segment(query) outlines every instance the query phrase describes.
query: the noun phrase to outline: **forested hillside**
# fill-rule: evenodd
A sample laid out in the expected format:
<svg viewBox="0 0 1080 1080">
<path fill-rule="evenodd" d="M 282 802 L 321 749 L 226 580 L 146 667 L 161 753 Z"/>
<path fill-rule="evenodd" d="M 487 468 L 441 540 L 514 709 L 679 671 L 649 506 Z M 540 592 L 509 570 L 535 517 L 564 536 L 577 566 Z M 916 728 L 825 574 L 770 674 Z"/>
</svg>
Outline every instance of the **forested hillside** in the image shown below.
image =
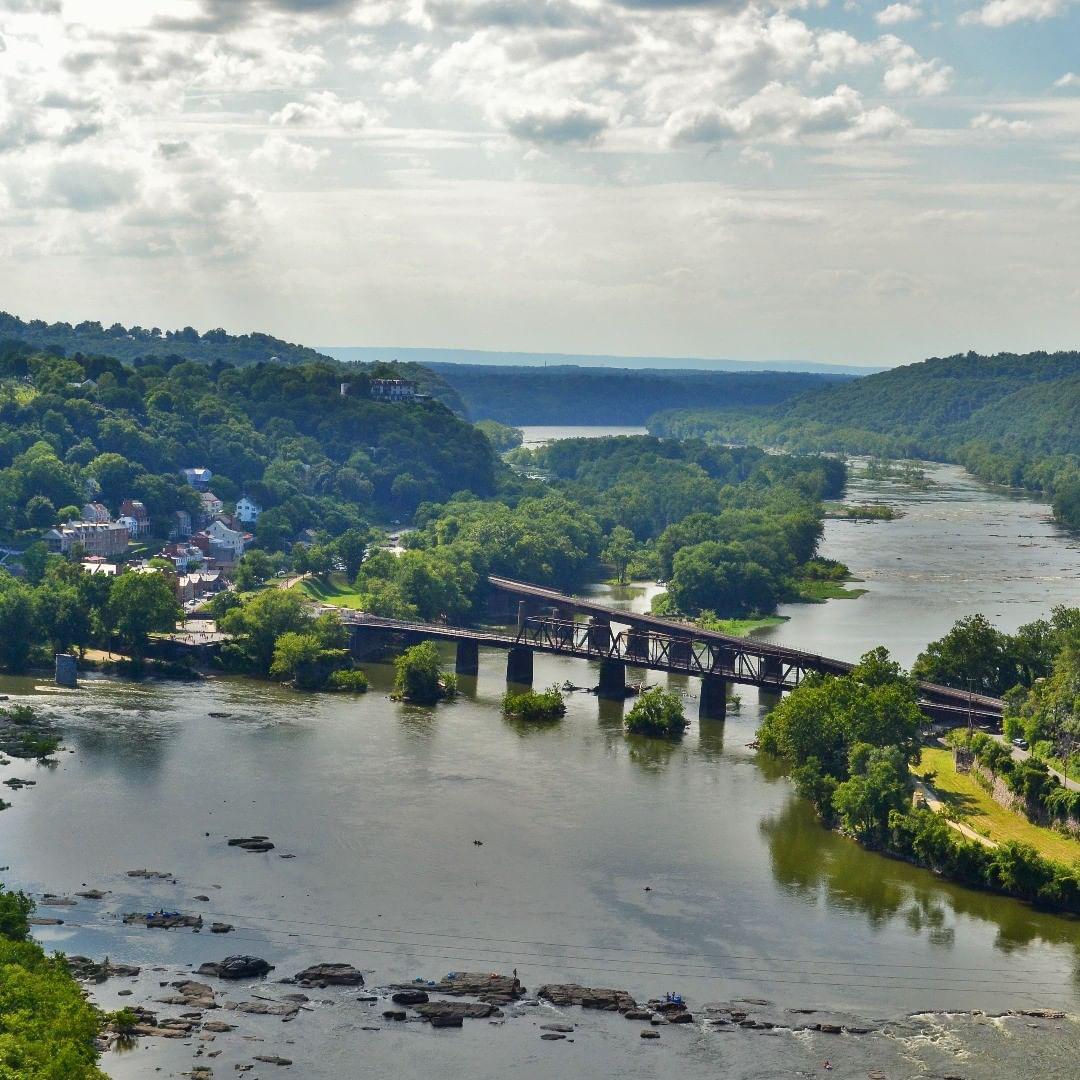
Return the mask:
<svg viewBox="0 0 1080 1080">
<path fill-rule="evenodd" d="M 140 326 L 125 327 L 118 323 L 106 327 L 96 321 L 47 323 L 42 320 L 25 320 L 0 311 L 0 345 L 19 343 L 28 344 L 42 351 L 62 356 L 81 354 L 113 357 L 127 363 L 142 360 L 185 359 L 207 364 L 224 363 L 239 367 L 262 363 L 293 365 L 319 361 L 339 367 L 343 381 L 354 378 L 356 372 L 383 377 L 404 378 L 417 383 L 420 390 L 431 395 L 464 416 L 465 408 L 455 392 L 428 368 L 413 362 L 400 363 L 390 357 L 374 356 L 366 363 L 342 363 L 309 347 L 290 343 L 264 333 L 235 335 L 218 328 L 201 333 L 190 326 L 175 330 L 148 329 Z"/>
<path fill-rule="evenodd" d="M 68 516 L 97 494 L 111 506 L 126 497 L 143 500 L 153 520 L 194 505 L 195 493 L 177 474 L 182 467 L 212 468 L 214 492 L 227 503 L 245 491 L 264 507 L 255 535 L 265 548 L 277 548 L 303 528 L 323 528 L 335 534 L 365 519 L 410 515 L 421 501 L 444 499 L 463 489 L 487 496 L 495 490 L 497 458 L 487 438 L 436 400 L 382 405 L 366 397 L 366 373 L 355 372 L 351 394 L 340 395 L 341 368 L 338 362 L 313 360 L 291 365 L 269 363 L 238 367 L 171 359 L 140 360 L 128 366 L 109 356 L 65 358 L 25 346 L 0 347 L 0 520 L 8 534 L 43 529 Z"/>
<path fill-rule="evenodd" d="M 472 419 L 492 419 L 508 424 L 640 425 L 658 410 L 707 406 L 715 408 L 756 407 L 776 404 L 817 387 L 848 380 L 845 376 L 784 372 L 734 372 L 637 370 L 570 366 L 501 366 L 433 363 L 429 366 L 458 393 Z"/>
<path fill-rule="evenodd" d="M 986 480 L 1046 491 L 1052 498 L 1059 519 L 1080 527 L 1080 352 L 1032 354 L 964 355 L 929 360 L 812 392 L 768 409 L 724 411 L 702 409 L 662 412 L 650 420 L 650 430 L 661 435 L 704 438 L 713 442 L 745 441 L 782 446 L 796 450 L 829 450 L 958 461 Z"/>
</svg>

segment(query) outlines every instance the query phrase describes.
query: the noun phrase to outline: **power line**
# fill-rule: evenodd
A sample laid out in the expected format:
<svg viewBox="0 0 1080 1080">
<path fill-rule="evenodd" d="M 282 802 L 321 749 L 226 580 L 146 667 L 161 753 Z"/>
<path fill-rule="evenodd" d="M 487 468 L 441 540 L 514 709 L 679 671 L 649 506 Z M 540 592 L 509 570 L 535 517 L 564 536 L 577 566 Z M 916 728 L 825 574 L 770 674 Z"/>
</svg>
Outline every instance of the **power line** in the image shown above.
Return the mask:
<svg viewBox="0 0 1080 1080">
<path fill-rule="evenodd" d="M 808 978 L 779 978 L 769 971 L 743 974 L 742 970 L 719 974 L 682 970 L 658 970 L 651 968 L 618 968 L 565 963 L 565 959 L 585 959 L 598 961 L 602 958 L 552 957 L 537 954 L 529 958 L 537 968 L 555 971 L 579 971 L 602 972 L 608 975 L 643 975 L 656 977 L 773 985 L 822 986 L 857 989 L 897 990 L 948 993 L 976 993 L 1032 997 L 1036 994 L 1060 992 L 1060 987 L 1032 983 L 1001 988 L 1000 982 L 959 986 L 928 985 L 922 982 L 912 985 L 890 985 L 879 982 L 851 982 L 846 972 L 794 972 L 782 974 L 804 975 Z M 505 950 L 494 950 L 480 956 L 445 951 L 449 946 L 409 943 L 379 942 L 398 946 L 390 949 L 342 945 L 335 945 L 335 951 L 358 955 L 379 955 L 400 956 L 407 951 L 429 954 L 428 959 L 479 964 L 482 969 L 499 962 L 495 956 L 511 954 Z M 230 941 L 265 942 L 268 935 L 284 936 L 296 945 L 325 949 L 326 943 L 312 941 L 286 931 L 241 927 L 240 930 L 255 931 L 260 937 L 231 934 Z M 878 976 L 877 978 L 916 980 L 916 976 Z M 103 930 L 114 931 L 120 927 L 100 926 Z M 90 924 L 72 924 L 86 928 L 93 929 Z M 856 973 L 851 977 L 874 978 Z M 842 981 L 822 981 L 823 977 Z M 280 946 L 284 942 L 271 942 Z"/>
</svg>

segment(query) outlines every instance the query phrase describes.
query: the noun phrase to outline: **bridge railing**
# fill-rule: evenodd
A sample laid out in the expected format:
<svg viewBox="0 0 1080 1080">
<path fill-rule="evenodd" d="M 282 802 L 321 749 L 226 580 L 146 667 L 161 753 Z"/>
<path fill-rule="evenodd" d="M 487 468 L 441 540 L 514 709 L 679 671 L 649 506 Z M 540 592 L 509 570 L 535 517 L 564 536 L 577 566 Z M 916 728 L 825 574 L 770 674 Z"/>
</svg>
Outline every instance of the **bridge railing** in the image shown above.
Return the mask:
<svg viewBox="0 0 1080 1080">
<path fill-rule="evenodd" d="M 672 635 L 632 628 L 614 634 L 608 624 L 600 622 L 585 623 L 546 617 L 530 617 L 525 620 L 517 635 L 517 644 L 594 659 L 613 659 L 629 664 L 685 673 L 702 677 L 717 676 L 755 685 L 790 689 L 799 684 L 806 673 L 803 668 L 778 656 L 760 654 L 737 646 L 691 635 Z"/>
</svg>

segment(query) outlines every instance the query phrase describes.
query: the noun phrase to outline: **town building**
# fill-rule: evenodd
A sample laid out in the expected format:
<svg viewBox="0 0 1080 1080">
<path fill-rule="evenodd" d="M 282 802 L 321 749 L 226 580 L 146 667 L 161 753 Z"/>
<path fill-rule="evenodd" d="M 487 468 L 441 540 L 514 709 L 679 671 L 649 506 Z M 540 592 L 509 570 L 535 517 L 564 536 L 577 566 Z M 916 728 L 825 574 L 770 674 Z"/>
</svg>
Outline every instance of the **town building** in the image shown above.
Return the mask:
<svg viewBox="0 0 1080 1080">
<path fill-rule="evenodd" d="M 120 507 L 120 519 L 128 518 L 135 523 L 131 534 L 136 537 L 147 535 L 150 530 L 150 519 L 148 511 L 144 503 L 140 500 L 124 499 Z"/>
<path fill-rule="evenodd" d="M 83 520 L 96 523 L 106 523 L 111 520 L 111 515 L 107 507 L 103 504 L 99 502 L 91 502 L 83 506 L 82 511 Z"/>
<path fill-rule="evenodd" d="M 411 401 L 417 397 L 417 384 L 401 379 L 372 379 L 370 383 L 370 395 L 373 400 L 393 403 Z"/>
<path fill-rule="evenodd" d="M 81 561 L 80 565 L 84 571 L 90 574 L 108 577 L 116 576 L 119 572 L 120 567 L 118 563 L 108 561 L 100 556 L 89 556 Z"/>
<path fill-rule="evenodd" d="M 236 506 L 236 517 L 242 523 L 246 525 L 255 524 L 263 509 L 252 499 L 247 494 L 243 494 L 237 501 Z"/>
<path fill-rule="evenodd" d="M 199 497 L 201 506 L 200 516 L 203 523 L 207 522 L 216 515 L 222 512 L 224 504 L 212 491 L 206 491 L 201 493 Z"/>
<path fill-rule="evenodd" d="M 185 540 L 191 535 L 193 528 L 191 514 L 185 510 L 178 510 L 173 512 L 169 519 L 168 540 Z"/>
<path fill-rule="evenodd" d="M 190 543 L 178 542 L 167 545 L 158 553 L 158 557 L 170 560 L 181 574 L 187 573 L 192 565 L 205 566 L 209 557 L 208 551 L 203 551 L 197 545 Z"/>
<path fill-rule="evenodd" d="M 124 554 L 127 550 L 130 538 L 129 528 L 119 522 L 105 522 L 78 521 L 70 522 L 48 531 L 44 538 L 51 552 L 69 554 L 74 547 L 81 546 L 86 554 L 110 557 Z"/>
<path fill-rule="evenodd" d="M 204 491 L 208 489 L 213 477 L 213 473 L 209 468 L 203 467 L 193 467 L 180 469 L 180 474 L 189 485 L 199 490 Z"/>
<path fill-rule="evenodd" d="M 229 528 L 223 521 L 215 520 L 205 529 L 191 536 L 191 543 L 197 547 L 223 567 L 234 567 L 244 554 L 246 543 L 252 539 L 251 535 Z"/>
</svg>

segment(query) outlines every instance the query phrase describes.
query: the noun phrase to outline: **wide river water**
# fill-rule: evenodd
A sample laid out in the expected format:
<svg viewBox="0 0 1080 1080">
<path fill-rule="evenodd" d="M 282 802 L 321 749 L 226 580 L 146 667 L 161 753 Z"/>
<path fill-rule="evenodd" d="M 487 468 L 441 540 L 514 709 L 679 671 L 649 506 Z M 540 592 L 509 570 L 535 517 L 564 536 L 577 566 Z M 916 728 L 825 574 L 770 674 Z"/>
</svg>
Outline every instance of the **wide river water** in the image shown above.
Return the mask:
<svg viewBox="0 0 1080 1080">
<path fill-rule="evenodd" d="M 154 1000 L 186 967 L 241 951 L 266 957 L 278 967 L 266 984 L 225 987 L 228 998 L 281 995 L 276 979 L 317 961 L 347 960 L 366 971 L 369 986 L 462 970 L 517 972 L 530 990 L 549 980 L 626 988 L 641 999 L 677 990 L 692 1004 L 749 997 L 778 1027 L 771 1031 L 668 1026 L 655 1043 L 638 1039 L 638 1023 L 577 1009 L 523 1008 L 499 1025 L 471 1020 L 458 1032 L 381 1020 L 384 1003 L 364 1004 L 347 990 L 308 991 L 316 1000 L 288 1026 L 275 1017 L 218 1012 L 240 1028 L 209 1043 L 145 1038 L 130 1053 L 106 1055 L 102 1064 L 113 1078 L 179 1076 L 197 1060 L 222 1077 L 261 1053 L 293 1059 L 291 1070 L 261 1063 L 243 1076 L 358 1077 L 777 1077 L 818 1075 L 829 1058 L 835 1076 L 1076 1077 L 1080 1055 L 1080 923 L 942 882 L 929 873 L 871 854 L 821 828 L 787 782 L 749 749 L 763 706 L 751 688 L 725 722 L 696 722 L 677 748 L 622 735 L 623 706 L 572 693 L 563 722 L 528 730 L 501 717 L 505 657 L 484 652 L 479 673 L 456 703 L 426 710 L 391 702 L 389 666 L 371 665 L 372 691 L 362 698 L 303 695 L 240 679 L 134 685 L 90 677 L 75 693 L 58 693 L 30 680 L 4 680 L 0 692 L 31 696 L 61 725 L 68 750 L 53 769 L 15 762 L 0 774 L 34 778 L 0 817 L 0 859 L 8 886 L 67 894 L 88 886 L 108 891 L 105 900 L 38 911 L 65 921 L 36 931 L 47 947 L 144 965 L 139 980 L 112 979 L 94 992 L 105 1006 Z M 858 600 L 792 607 L 775 636 L 820 653 L 852 658 L 882 642 L 905 662 L 958 617 L 979 609 L 1010 630 L 1061 603 L 1080 604 L 1080 549 L 1038 502 L 983 488 L 953 467 L 933 467 L 934 487 L 918 493 L 884 483 L 853 482 L 849 498 L 887 497 L 907 514 L 893 523 L 828 522 L 825 553 L 846 560 L 870 591 Z M 235 924 L 226 937 L 123 926 L 121 913 L 163 907 Z M 838 1036 L 789 1030 L 804 1007 L 856 1016 L 870 1034 Z M 596 682 L 582 662 L 537 655 L 535 684 Z M 268 834 L 278 847 L 261 855 L 226 846 L 228 836 Z M 541 1023 L 567 1019 L 578 1026 L 570 1041 L 540 1041 Z M 1036 1007 L 1064 1008 L 1065 1020 L 979 1015 Z M 641 605 L 651 589 L 597 590 L 623 605 Z M 177 883 L 130 877 L 138 868 L 170 872 Z M 696 704 L 696 682 L 670 678 Z"/>
</svg>

